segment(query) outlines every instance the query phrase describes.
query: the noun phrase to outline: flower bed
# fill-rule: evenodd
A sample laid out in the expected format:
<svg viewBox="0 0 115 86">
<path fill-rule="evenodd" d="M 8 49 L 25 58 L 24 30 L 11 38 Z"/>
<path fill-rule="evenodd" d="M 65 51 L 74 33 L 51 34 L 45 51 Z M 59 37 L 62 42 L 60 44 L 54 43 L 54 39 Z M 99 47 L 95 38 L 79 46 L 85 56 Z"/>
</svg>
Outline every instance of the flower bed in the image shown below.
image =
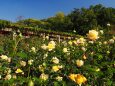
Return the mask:
<svg viewBox="0 0 115 86">
<path fill-rule="evenodd" d="M 78 38 L 75 39 L 77 40 L 64 40 L 59 43 L 55 41 L 50 41 L 47 39 L 44 40 L 40 38 L 36 37 L 25 39 L 21 34 L 17 35 L 17 34 L 13 35 L 13 40 L 12 38 L 6 39 L 0 42 L 0 85 L 7 86 L 7 85 L 16 86 L 68 86 L 73 86 L 77 85 L 81 86 L 113 86 L 115 85 L 114 81 L 115 71 L 115 45 L 114 40 L 115 42 L 115 36 L 111 36 L 108 40 L 102 33 L 102 31 L 100 32 L 94 30 L 90 30 L 86 37 Z"/>
</svg>

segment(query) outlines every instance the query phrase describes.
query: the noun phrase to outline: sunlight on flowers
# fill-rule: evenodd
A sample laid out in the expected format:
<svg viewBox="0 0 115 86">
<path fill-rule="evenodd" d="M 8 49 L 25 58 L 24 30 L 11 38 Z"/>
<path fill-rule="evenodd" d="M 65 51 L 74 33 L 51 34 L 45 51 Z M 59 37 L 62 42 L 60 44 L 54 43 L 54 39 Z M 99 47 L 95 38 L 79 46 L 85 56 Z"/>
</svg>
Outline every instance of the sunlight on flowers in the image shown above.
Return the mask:
<svg viewBox="0 0 115 86">
<path fill-rule="evenodd" d="M 47 47 L 49 51 L 53 51 L 51 50 L 55 49 L 55 45 L 56 45 L 54 41 L 51 41 L 49 42 Z"/>
<path fill-rule="evenodd" d="M 87 80 L 83 75 L 79 74 L 70 74 L 69 77 L 71 80 L 80 85 L 83 83 L 85 83 Z"/>
<path fill-rule="evenodd" d="M 62 68 L 62 66 L 56 65 L 54 66 L 52 66 L 52 71 L 56 72 Z"/>
<path fill-rule="evenodd" d="M 89 30 L 89 34 L 88 32 L 87 36 L 89 39 L 94 41 L 95 40 L 99 38 L 98 36 L 98 32 L 95 30 Z"/>
<path fill-rule="evenodd" d="M 22 70 L 18 68 L 15 72 L 16 73 L 23 73 L 23 71 Z"/>
</svg>

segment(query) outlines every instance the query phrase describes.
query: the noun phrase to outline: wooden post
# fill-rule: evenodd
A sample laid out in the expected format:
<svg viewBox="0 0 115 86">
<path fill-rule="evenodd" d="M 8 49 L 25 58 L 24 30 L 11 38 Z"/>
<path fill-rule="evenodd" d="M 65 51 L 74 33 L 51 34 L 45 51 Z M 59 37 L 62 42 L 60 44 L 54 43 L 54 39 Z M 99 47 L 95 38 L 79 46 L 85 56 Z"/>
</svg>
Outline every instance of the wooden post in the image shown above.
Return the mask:
<svg viewBox="0 0 115 86">
<path fill-rule="evenodd" d="M 60 44 L 60 35 L 58 35 L 58 41 Z"/>
</svg>

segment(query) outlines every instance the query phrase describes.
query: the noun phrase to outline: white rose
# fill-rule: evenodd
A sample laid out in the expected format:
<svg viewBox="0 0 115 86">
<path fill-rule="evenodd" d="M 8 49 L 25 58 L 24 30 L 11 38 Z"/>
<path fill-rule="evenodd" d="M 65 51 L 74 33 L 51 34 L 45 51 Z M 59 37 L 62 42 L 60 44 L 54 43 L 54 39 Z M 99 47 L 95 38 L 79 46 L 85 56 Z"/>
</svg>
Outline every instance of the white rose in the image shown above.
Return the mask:
<svg viewBox="0 0 115 86">
<path fill-rule="evenodd" d="M 57 75 L 56 80 L 61 81 L 62 81 L 63 77 L 58 76 Z"/>
<path fill-rule="evenodd" d="M 1 57 L 0 55 L 1 59 L 6 60 L 8 60 L 8 57 L 6 55 L 2 55 Z"/>
<path fill-rule="evenodd" d="M 110 38 L 109 43 L 113 44 L 115 42 L 113 41 L 115 40 L 111 39 Z"/>
<path fill-rule="evenodd" d="M 52 60 L 53 63 L 58 64 L 59 63 L 59 59 L 57 57 L 53 57 Z"/>
<path fill-rule="evenodd" d="M 44 50 L 48 49 L 46 48 L 48 47 L 44 44 L 40 47 Z"/>
<path fill-rule="evenodd" d="M 36 51 L 35 47 L 32 47 L 31 50 L 32 52 L 36 52 Z"/>
<path fill-rule="evenodd" d="M 31 65 L 32 65 L 33 61 L 32 59 L 30 60 L 28 60 L 28 64 Z"/>
<path fill-rule="evenodd" d="M 5 80 L 10 80 L 12 76 L 9 74 L 7 76 L 6 74 Z"/>
</svg>

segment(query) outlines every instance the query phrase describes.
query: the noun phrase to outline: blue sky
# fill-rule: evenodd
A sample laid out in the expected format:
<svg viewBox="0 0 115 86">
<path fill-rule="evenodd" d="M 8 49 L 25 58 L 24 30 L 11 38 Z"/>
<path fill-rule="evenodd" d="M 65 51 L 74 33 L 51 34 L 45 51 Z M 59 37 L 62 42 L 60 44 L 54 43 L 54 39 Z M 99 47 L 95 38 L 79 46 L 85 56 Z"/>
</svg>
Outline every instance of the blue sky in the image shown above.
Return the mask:
<svg viewBox="0 0 115 86">
<path fill-rule="evenodd" d="M 91 5 L 102 4 L 107 7 L 111 7 L 115 8 L 115 0 L 0 0 L 0 19 L 4 19 L 14 21 L 16 21 L 16 18 L 19 16 L 23 16 L 25 18 L 31 18 L 42 19 L 47 18 L 53 16 L 58 12 L 64 12 L 66 14 L 70 13 L 73 9 L 74 8 L 79 8 L 84 7 L 88 8 Z"/>
</svg>

